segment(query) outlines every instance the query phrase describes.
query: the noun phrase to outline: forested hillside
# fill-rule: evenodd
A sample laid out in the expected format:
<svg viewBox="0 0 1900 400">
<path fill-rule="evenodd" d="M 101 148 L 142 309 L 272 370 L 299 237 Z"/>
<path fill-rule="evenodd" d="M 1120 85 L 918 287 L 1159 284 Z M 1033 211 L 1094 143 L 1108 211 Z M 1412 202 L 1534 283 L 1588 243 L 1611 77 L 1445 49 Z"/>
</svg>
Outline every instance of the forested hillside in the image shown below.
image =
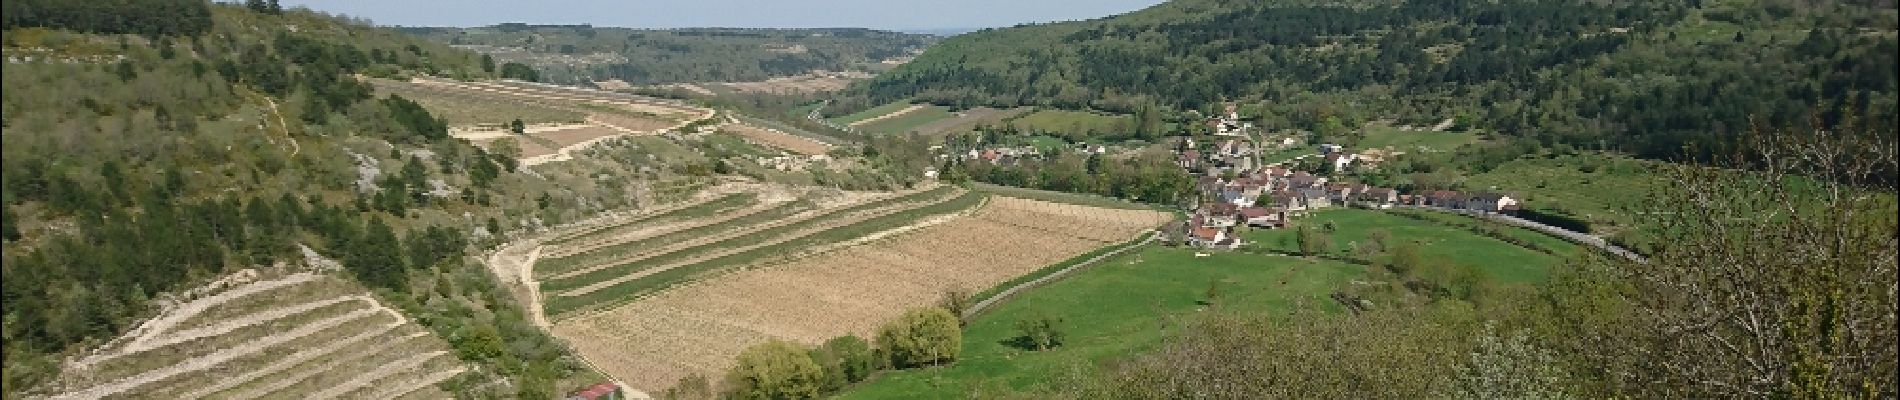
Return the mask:
<svg viewBox="0 0 1900 400">
<path fill-rule="evenodd" d="M 555 380 L 579 370 L 553 341 L 527 322 L 512 296 L 465 255 L 470 244 L 493 243 L 503 231 L 520 225 L 509 217 L 548 203 L 546 195 L 503 191 L 521 184 L 513 162 L 447 136 L 443 123 L 414 102 L 395 96 L 378 98 L 356 76 L 424 74 L 468 78 L 491 77 L 478 55 L 340 18 L 255 0 L 241 6 L 190 0 L 134 0 L 111 2 L 7 2 L 4 38 L 4 94 L 0 96 L 4 214 L 5 389 L 9 397 L 31 392 L 61 370 L 61 360 L 118 335 L 154 311 L 153 300 L 241 269 L 304 261 L 299 245 L 343 262 L 346 270 L 388 302 L 449 341 L 463 360 L 481 366 L 455 379 L 449 389 L 465 395 L 551 397 Z"/>
<path fill-rule="evenodd" d="M 572 83 L 590 80 L 620 79 L 635 84 L 690 82 L 749 81 L 802 74 L 812 70 L 863 71 L 887 68 L 880 61 L 906 56 L 936 40 L 933 36 L 850 28 L 828 29 L 744 29 L 702 28 L 665 30 L 557 25 L 500 24 L 495 26 L 471 28 L 402 28 L 405 32 L 490 54 L 499 63 L 516 62 L 535 67 L 546 81 Z"/>
<path fill-rule="evenodd" d="M 1729 137 L 1754 121 L 1778 126 L 1805 122 L 1811 110 L 1824 110 L 1823 122 L 1834 123 L 1843 113 L 1892 115 L 1895 107 L 1896 14 L 1892 2 L 1748 0 L 1676 2 L 1434 1 L 1177 0 L 1142 11 L 1105 19 L 988 30 L 947 39 L 916 59 L 856 88 L 876 104 L 906 98 L 958 106 L 1048 105 L 1132 113 L 1150 104 L 1186 110 L 1211 110 L 1217 102 L 1236 101 L 1255 111 L 1266 127 L 1317 130 L 1331 120 L 1349 128 L 1374 119 L 1420 124 L 1452 118 L 1505 133 L 1586 148 L 1612 148 L 1649 156 L 1677 154 L 1683 144 L 1700 138 Z"/>
</svg>

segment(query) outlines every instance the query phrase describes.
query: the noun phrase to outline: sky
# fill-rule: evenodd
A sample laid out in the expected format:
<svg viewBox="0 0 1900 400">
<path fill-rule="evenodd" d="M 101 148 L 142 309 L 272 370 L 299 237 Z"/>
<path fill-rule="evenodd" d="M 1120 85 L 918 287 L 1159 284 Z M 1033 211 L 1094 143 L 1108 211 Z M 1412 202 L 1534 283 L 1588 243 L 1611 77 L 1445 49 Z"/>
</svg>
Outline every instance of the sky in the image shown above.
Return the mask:
<svg viewBox="0 0 1900 400">
<path fill-rule="evenodd" d="M 647 28 L 710 27 L 859 27 L 892 30 L 999 27 L 1025 23 L 1097 18 L 1141 9 L 1162 2 L 1158 0 L 620 0 L 467 1 L 451 0 L 283 0 L 286 6 L 300 5 L 321 11 L 370 19 L 380 25 L 425 26 L 481 26 L 507 22 L 538 24 L 590 24 L 596 26 Z"/>
</svg>

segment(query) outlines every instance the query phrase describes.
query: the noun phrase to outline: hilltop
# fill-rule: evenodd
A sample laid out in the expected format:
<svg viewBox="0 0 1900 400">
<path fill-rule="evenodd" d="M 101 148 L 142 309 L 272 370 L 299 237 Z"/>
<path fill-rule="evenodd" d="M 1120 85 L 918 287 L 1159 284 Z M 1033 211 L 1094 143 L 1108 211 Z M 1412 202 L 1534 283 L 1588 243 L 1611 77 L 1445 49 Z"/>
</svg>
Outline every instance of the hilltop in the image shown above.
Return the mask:
<svg viewBox="0 0 1900 400">
<path fill-rule="evenodd" d="M 516 23 L 479 27 L 407 27 L 400 31 L 490 55 L 497 62 L 518 62 L 534 67 L 545 81 L 572 84 L 613 81 L 607 86 L 733 82 L 756 82 L 807 75 L 856 77 L 888 69 L 937 40 L 935 36 L 852 28 L 787 29 L 723 28 L 645 29 L 572 25 L 534 25 Z M 828 86 L 842 87 L 847 79 Z"/>
<path fill-rule="evenodd" d="M 1809 110 L 1829 109 L 1822 122 L 1833 123 L 1846 113 L 1890 115 L 1895 107 L 1896 13 L 1891 4 L 1871 7 L 1854 2 L 1799 2 L 1772 0 L 1677 2 L 1247 1 L 1177 0 L 1136 12 L 1101 19 L 984 30 L 948 38 L 910 62 L 853 89 L 874 105 L 910 98 L 952 107 L 1037 105 L 1134 113 L 1149 105 L 1216 115 L 1222 102 L 1234 102 L 1268 128 L 1319 131 L 1332 119 L 1351 129 L 1371 120 L 1426 127 L 1446 117 L 1553 145 L 1616 149 L 1653 157 L 1672 155 L 1690 140 L 1731 137 L 1751 122 L 1779 125 L 1807 123 Z"/>
</svg>

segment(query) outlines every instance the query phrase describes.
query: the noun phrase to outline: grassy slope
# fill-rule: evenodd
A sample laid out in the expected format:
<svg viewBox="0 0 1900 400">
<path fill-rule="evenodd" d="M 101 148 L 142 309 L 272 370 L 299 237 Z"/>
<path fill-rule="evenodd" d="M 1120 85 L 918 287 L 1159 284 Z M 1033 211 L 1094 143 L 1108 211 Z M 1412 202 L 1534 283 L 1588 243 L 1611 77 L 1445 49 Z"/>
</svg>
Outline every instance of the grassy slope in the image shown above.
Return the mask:
<svg viewBox="0 0 1900 400">
<path fill-rule="evenodd" d="M 1288 257 L 1272 257 L 1241 253 L 1219 253 L 1199 258 L 1189 249 L 1154 247 L 1116 257 L 1086 272 L 1022 294 L 971 322 L 965 331 L 962 359 L 952 367 L 889 372 L 840 396 L 846 399 L 916 398 L 963 398 L 976 389 L 998 385 L 1021 389 L 1045 383 L 1076 366 L 1113 360 L 1156 346 L 1174 325 L 1172 318 L 1204 312 L 1202 301 L 1210 282 L 1221 282 L 1219 306 L 1224 311 L 1255 313 L 1289 309 L 1303 304 L 1337 311 L 1339 306 L 1324 297 L 1329 291 L 1364 273 L 1364 267 L 1327 261 L 1312 262 Z M 1062 347 L 1045 352 L 1024 351 L 1008 344 L 1016 335 L 1015 322 L 1040 312 L 1061 317 L 1069 341 Z"/>
<path fill-rule="evenodd" d="M 1566 212 L 1591 222 L 1594 233 L 1609 235 L 1634 227 L 1637 208 L 1652 191 L 1662 188 L 1664 183 L 1649 172 L 1658 164 L 1618 156 L 1580 155 L 1551 158 L 1526 158 L 1508 162 L 1488 172 L 1467 177 L 1466 186 L 1475 189 L 1493 188 L 1525 195 L 1525 206 L 1534 209 Z"/>
<path fill-rule="evenodd" d="M 1365 127 L 1365 136 L 1356 147 L 1365 148 L 1383 148 L 1390 147 L 1398 151 L 1413 152 L 1418 151 L 1422 148 L 1437 151 L 1451 151 L 1465 144 L 1477 142 L 1479 138 L 1474 133 L 1465 132 L 1401 131 L 1394 127 L 1381 125 L 1374 125 Z"/>
<path fill-rule="evenodd" d="M 859 126 L 860 130 L 868 132 L 898 134 L 907 133 L 923 125 L 945 119 L 957 117 L 945 107 L 932 105 L 912 111 L 903 115 Z"/>
<path fill-rule="evenodd" d="M 1100 114 L 1084 111 L 1046 109 L 1019 116 L 1010 121 L 1019 129 L 1028 132 L 1044 131 L 1081 133 L 1090 131 L 1101 132 L 1109 132 L 1133 126 L 1131 117 Z"/>
<path fill-rule="evenodd" d="M 1440 257 L 1458 265 L 1477 267 L 1492 277 L 1508 282 L 1542 282 L 1547 276 L 1546 269 L 1560 262 L 1559 257 L 1530 250 L 1488 237 L 1478 235 L 1457 227 L 1405 218 L 1376 211 L 1344 208 L 1335 208 L 1317 212 L 1296 222 L 1317 228 L 1330 220 L 1337 228 L 1331 235 L 1334 241 L 1333 252 L 1341 256 L 1350 256 L 1348 243 L 1369 243 L 1368 234 L 1377 229 L 1388 230 L 1395 241 L 1415 241 L 1421 244 L 1421 253 L 1427 257 Z M 1243 237 L 1258 242 L 1259 247 L 1281 251 L 1292 252 L 1298 249 L 1294 229 L 1260 230 L 1244 233 Z M 1553 248 L 1574 250 L 1575 246 L 1551 241 Z"/>
<path fill-rule="evenodd" d="M 1207 311 L 1201 302 L 1211 283 L 1219 282 L 1218 306 L 1222 311 L 1258 314 L 1310 307 L 1337 313 L 1340 306 L 1324 296 L 1366 273 L 1364 266 L 1251 252 L 1216 252 L 1197 258 L 1194 250 L 1153 246 L 1104 261 L 1102 265 L 1017 296 L 971 321 L 964 334 L 963 359 L 949 367 L 890 372 L 839 396 L 846 399 L 904 398 L 959 398 L 1006 388 L 1016 391 L 1054 382 L 1076 368 L 1098 366 L 1157 346 L 1180 318 Z M 1476 267 L 1505 282 L 1540 282 L 1561 259 L 1453 227 L 1366 210 L 1336 209 L 1318 213 L 1305 221 L 1315 224 L 1330 220 L 1339 226 L 1334 239 L 1342 244 L 1349 240 L 1361 240 L 1373 229 L 1388 229 L 1396 240 L 1423 240 L 1422 253 L 1429 257 L 1441 257 L 1457 265 Z M 1014 323 L 1041 312 L 1061 317 L 1069 342 L 1056 350 L 1039 353 L 1022 350 L 1008 345 L 1017 334 Z M 1571 254 L 1579 249 L 1558 239 L 1520 230 L 1506 230 L 1507 235 L 1532 235 L 1526 239 L 1558 249 L 1558 254 Z M 1277 237 L 1292 230 L 1254 231 L 1247 237 L 1268 239 L 1261 246 L 1280 249 Z"/>
</svg>

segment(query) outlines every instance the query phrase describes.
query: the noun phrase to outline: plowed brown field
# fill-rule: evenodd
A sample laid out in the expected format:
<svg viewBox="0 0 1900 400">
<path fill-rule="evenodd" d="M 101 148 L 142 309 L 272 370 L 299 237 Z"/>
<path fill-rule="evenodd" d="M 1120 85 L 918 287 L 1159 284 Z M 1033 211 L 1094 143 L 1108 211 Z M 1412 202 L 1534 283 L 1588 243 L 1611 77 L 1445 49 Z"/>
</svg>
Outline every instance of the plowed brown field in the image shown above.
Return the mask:
<svg viewBox="0 0 1900 400">
<path fill-rule="evenodd" d="M 877 327 L 910 308 L 934 303 L 945 291 L 956 289 L 985 289 L 1112 242 L 1125 240 L 1165 222 L 1169 217 L 1161 212 L 1107 209 L 994 196 L 981 210 L 897 236 L 771 266 L 744 270 L 664 292 L 599 313 L 556 323 L 554 331 L 607 373 L 647 393 L 662 390 L 688 374 L 697 373 L 716 378 L 732 365 L 734 357 L 745 347 L 774 338 L 812 344 L 849 333 L 869 338 Z"/>
</svg>

